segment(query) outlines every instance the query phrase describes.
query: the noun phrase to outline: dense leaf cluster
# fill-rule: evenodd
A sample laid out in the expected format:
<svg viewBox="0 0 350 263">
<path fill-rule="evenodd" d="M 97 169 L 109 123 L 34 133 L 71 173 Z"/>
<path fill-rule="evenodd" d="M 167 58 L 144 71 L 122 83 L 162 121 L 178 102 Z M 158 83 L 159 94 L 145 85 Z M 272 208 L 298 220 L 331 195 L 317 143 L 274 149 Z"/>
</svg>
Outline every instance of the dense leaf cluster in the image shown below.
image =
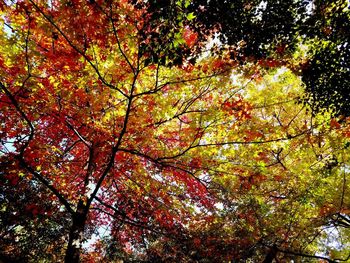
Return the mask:
<svg viewBox="0 0 350 263">
<path fill-rule="evenodd" d="M 206 1 L 199 0 L 189 1 L 181 8 L 175 2 L 170 1 L 147 1 L 151 13 L 150 22 L 154 26 L 160 24 L 160 30 L 151 43 L 150 49 L 155 50 L 153 44 L 162 43 L 159 47 L 170 52 L 170 58 L 175 58 L 176 64 L 182 61 L 191 54 L 193 63 L 194 58 L 200 54 L 208 40 L 214 37 L 219 38 L 221 45 L 212 47 L 211 52 L 220 53 L 225 49 L 229 49 L 231 58 L 241 63 L 250 62 L 254 63 L 262 59 L 271 58 L 278 58 L 288 65 L 293 53 L 302 45 L 306 45 L 309 49 L 306 61 L 302 62 L 298 67 L 302 73 L 308 94 L 305 102 L 311 103 L 314 111 L 326 110 L 331 108 L 337 115 L 349 115 L 348 103 L 349 85 L 349 59 L 350 13 L 347 0 L 317 1 L 296 0 L 280 1 L 270 0 L 264 1 L 256 0 L 246 1 L 241 0 L 237 1 L 217 0 Z M 182 18 L 181 27 L 184 23 L 197 33 L 197 46 L 191 51 L 185 47 L 169 49 L 168 40 L 174 37 L 173 32 L 179 32 L 178 18 Z M 184 14 L 193 16 L 193 20 L 183 20 Z"/>
<path fill-rule="evenodd" d="M 22 176 L 21 177 L 8 170 L 14 166 L 8 165 L 7 170 L 4 166 L 6 164 L 5 160 L 1 157 L 0 184 L 0 236 L 1 240 L 0 245 L 0 262 L 39 262 L 42 260 L 53 262 L 59 260 L 64 252 L 64 247 L 65 243 L 64 238 L 67 233 L 69 222 L 66 211 L 59 211 L 59 207 L 57 203 L 53 202 L 49 199 L 50 195 L 46 188 L 41 185 Z"/>
</svg>

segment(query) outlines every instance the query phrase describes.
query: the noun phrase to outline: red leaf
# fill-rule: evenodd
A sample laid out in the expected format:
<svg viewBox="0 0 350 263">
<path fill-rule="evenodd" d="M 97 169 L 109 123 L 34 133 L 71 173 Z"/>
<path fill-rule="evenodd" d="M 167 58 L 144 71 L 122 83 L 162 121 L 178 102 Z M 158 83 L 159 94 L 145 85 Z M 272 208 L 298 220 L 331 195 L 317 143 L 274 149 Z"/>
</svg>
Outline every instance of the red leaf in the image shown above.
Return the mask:
<svg viewBox="0 0 350 263">
<path fill-rule="evenodd" d="M 184 29 L 183 36 L 183 37 L 186 43 L 189 47 L 193 47 L 197 40 L 197 34 L 187 27 Z"/>
</svg>

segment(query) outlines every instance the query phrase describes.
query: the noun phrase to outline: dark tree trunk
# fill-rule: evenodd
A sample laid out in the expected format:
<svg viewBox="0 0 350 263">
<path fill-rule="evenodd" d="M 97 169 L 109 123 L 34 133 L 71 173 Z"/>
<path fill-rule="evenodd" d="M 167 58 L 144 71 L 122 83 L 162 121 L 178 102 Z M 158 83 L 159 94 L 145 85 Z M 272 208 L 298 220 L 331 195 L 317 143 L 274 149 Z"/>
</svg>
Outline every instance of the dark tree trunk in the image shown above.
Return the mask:
<svg viewBox="0 0 350 263">
<path fill-rule="evenodd" d="M 70 230 L 69 237 L 68 246 L 66 252 L 65 259 L 65 263 L 76 263 L 80 262 L 80 258 L 81 248 L 83 240 L 84 230 L 87 216 L 84 210 L 84 206 L 82 202 L 79 202 L 77 209 L 77 210 L 73 215 L 72 225 Z"/>
<path fill-rule="evenodd" d="M 269 251 L 264 260 L 263 263 L 272 263 L 272 261 L 276 258 L 278 251 L 278 249 L 276 245 L 274 245 Z"/>
</svg>

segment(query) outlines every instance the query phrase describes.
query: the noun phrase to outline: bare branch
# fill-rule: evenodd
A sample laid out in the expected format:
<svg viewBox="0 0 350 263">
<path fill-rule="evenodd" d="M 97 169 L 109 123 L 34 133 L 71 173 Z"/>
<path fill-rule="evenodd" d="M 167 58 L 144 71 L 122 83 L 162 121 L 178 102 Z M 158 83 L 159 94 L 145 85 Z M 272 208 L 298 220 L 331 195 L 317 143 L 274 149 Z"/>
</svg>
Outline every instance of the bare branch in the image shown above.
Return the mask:
<svg viewBox="0 0 350 263">
<path fill-rule="evenodd" d="M 65 121 L 65 122 L 67 125 L 78 137 L 88 148 L 91 148 L 92 147 L 92 143 L 88 141 L 80 134 L 78 130 L 75 129 L 73 125 L 68 122 L 68 120 Z"/>
</svg>

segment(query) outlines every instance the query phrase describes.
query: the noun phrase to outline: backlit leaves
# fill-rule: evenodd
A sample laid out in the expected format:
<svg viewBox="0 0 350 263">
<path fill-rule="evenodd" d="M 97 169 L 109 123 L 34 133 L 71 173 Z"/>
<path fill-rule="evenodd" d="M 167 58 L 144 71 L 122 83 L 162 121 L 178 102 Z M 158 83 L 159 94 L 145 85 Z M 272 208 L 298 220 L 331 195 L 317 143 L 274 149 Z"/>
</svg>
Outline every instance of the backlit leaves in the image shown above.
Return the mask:
<svg viewBox="0 0 350 263">
<path fill-rule="evenodd" d="M 239 42 L 241 46 L 196 57 L 193 52 L 204 45 L 203 38 L 190 23 L 199 21 L 204 13 L 189 12 L 198 3 L 186 1 L 167 2 L 91 1 L 63 1 L 39 2 L 28 0 L 1 5 L 0 70 L 2 76 L 0 98 L 1 166 L 0 174 L 4 188 L 0 210 L 4 225 L 1 235 L 6 237 L 1 245 L 8 258 L 12 247 L 21 246 L 19 254 L 27 253 L 32 240 L 28 234 L 31 230 L 39 240 L 33 251 L 46 250 L 42 257 L 48 257 L 53 247 L 45 245 L 46 240 L 61 238 L 56 242 L 62 251 L 67 249 L 66 262 L 78 262 L 78 257 L 73 258 L 68 252 L 72 250 L 90 262 L 118 260 L 196 262 L 200 260 L 215 261 L 245 260 L 262 261 L 274 252 L 277 259 L 288 260 L 299 254 L 312 256 L 326 247 L 323 241 L 328 234 L 323 229 L 343 227 L 342 233 L 347 234 L 349 214 L 348 175 L 349 120 L 345 117 L 333 118 L 332 112 L 312 113 L 313 108 L 297 102 L 304 96 L 303 87 L 311 83 L 295 75 L 298 58 L 307 59 L 301 48 L 291 61 L 286 61 L 296 44 L 292 36 L 283 38 L 284 34 L 291 29 L 283 23 L 277 26 L 282 34 L 265 34 L 259 46 L 253 35 L 241 35 L 238 24 L 227 33 L 230 41 Z M 247 14 L 257 20 L 251 25 L 248 19 L 243 22 L 252 26 L 251 33 L 261 31 L 253 25 L 261 23 L 256 12 L 263 8 L 252 2 L 232 4 L 228 9 L 245 12 L 234 18 L 244 20 Z M 275 20 L 280 21 L 276 9 L 279 5 L 288 10 L 287 16 L 291 19 L 297 14 L 285 5 L 268 2 L 273 20 L 267 19 L 262 32 Z M 261 43 L 268 43 L 278 53 L 267 57 Z M 83 251 L 74 245 L 91 239 L 90 250 Z M 22 209 L 20 220 L 16 221 L 16 205 Z M 238 49 L 242 51 L 237 58 L 231 58 Z M 53 260 L 64 260 L 61 252 Z M 46 226 L 47 233 L 34 224 Z M 284 67 L 293 65 L 294 72 Z"/>
</svg>

